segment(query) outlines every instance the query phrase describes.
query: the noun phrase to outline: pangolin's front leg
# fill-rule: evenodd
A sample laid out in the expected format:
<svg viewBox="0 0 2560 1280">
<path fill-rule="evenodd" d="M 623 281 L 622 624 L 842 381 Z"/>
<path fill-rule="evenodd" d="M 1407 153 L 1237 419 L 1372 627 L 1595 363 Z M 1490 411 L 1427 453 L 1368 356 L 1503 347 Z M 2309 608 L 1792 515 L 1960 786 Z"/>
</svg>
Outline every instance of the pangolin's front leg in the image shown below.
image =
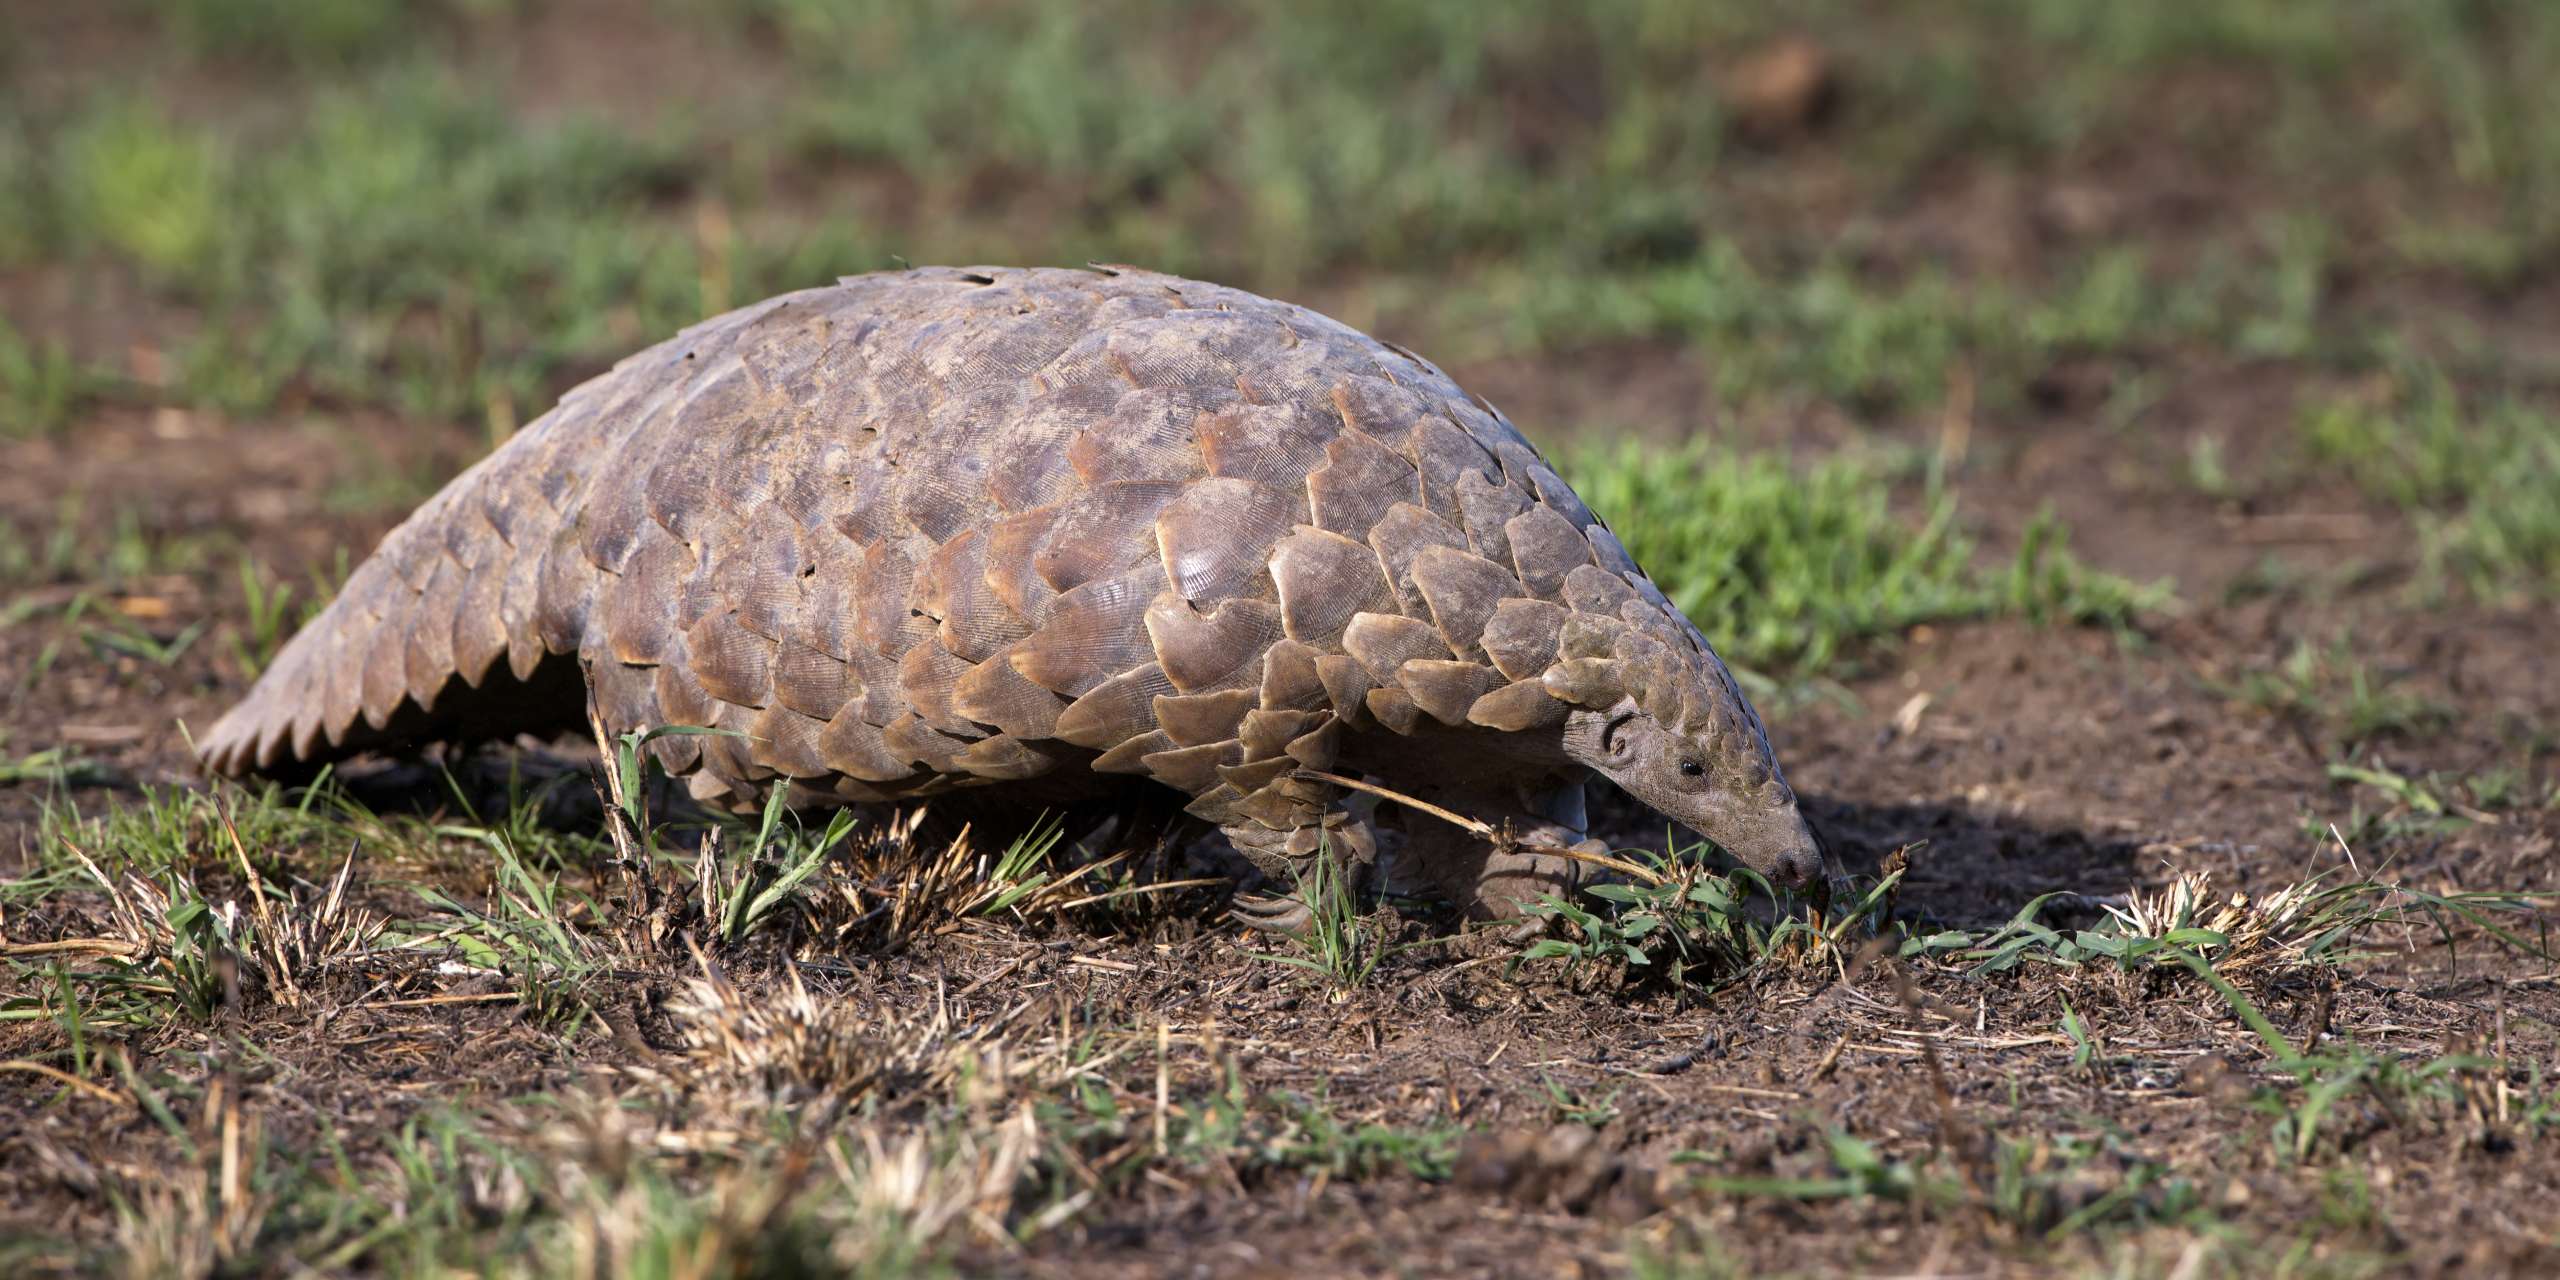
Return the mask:
<svg viewBox="0 0 2560 1280">
<path fill-rule="evenodd" d="M 1468 829 L 1415 811 L 1404 816 L 1405 837 L 1393 861 L 1390 887 L 1414 887 L 1451 902 L 1475 920 L 1499 920 L 1520 916 L 1522 908 L 1549 894 L 1566 897 L 1591 879 L 1592 865 L 1540 850 L 1539 845 L 1589 854 L 1606 853 L 1605 842 L 1586 838 L 1583 784 L 1577 781 L 1531 795 L 1449 794 L 1434 796 L 1435 803 L 1484 822 L 1508 838 L 1497 844 Z"/>
</svg>

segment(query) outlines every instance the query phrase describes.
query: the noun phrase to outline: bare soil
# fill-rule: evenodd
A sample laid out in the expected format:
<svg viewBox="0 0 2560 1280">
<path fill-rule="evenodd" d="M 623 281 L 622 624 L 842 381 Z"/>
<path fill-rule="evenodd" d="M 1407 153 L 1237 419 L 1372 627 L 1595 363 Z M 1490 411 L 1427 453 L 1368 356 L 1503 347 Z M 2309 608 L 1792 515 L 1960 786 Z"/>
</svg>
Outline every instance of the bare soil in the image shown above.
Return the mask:
<svg viewBox="0 0 2560 1280">
<path fill-rule="evenodd" d="M 1674 1152 L 1713 1152 L 1724 1176 L 1808 1176 L 1829 1128 L 1881 1136 L 1909 1151 L 1961 1146 L 2016 1116 L 2054 1117 L 2180 1169 L 2271 1225 L 2315 1210 L 2304 1177 L 2274 1160 L 2246 1083 L 2268 1064 L 2225 1006 L 2194 992 L 2072 979 L 2066 998 L 2128 1060 L 2098 1077 L 2066 1071 L 2051 977 L 2018 976 L 1899 989 L 1892 966 L 1775 980 L 1697 1006 L 1658 991 L 1505 979 L 1498 953 L 1400 957 L 1345 999 L 1250 956 L 1260 944 L 1207 916 L 1142 937 L 969 933 L 926 951 L 858 962 L 868 996 L 916 1000 L 1015 967 L 1002 990 L 1139 1012 L 1244 1045 L 1251 1084 L 1326 1095 L 1342 1113 L 1399 1125 L 1453 1123 L 1477 1131 L 1450 1182 L 1284 1178 L 1201 1186 L 1148 1180 L 990 1269 L 1060 1275 L 1363 1273 L 1548 1275 L 1611 1273 L 1648 1239 L 1672 1249 L 1697 1232 L 1749 1269 L 1901 1271 L 1998 1266 L 1991 1224 L 1913 1219 L 1888 1202 L 1694 1201 L 1665 1172 Z M 2396 769 L 2465 773 L 2512 760 L 2560 701 L 2546 670 L 2551 614 L 2403 607 L 2389 571 L 2407 544 L 2389 513 L 2351 509 L 2308 542 L 2252 541 L 2271 519 L 2161 485 L 2138 469 L 2020 464 L 1969 483 L 1968 502 L 1998 532 L 2004 485 L 2068 510 L 2085 555 L 2132 573 L 2177 568 L 2186 605 L 2138 640 L 2008 622 L 1921 629 L 1870 660 L 1874 673 L 1772 716 L 1790 774 L 1854 872 L 1918 841 L 1898 909 L 1916 928 L 1993 926 L 2048 891 L 2106 897 L 2195 869 L 2259 893 L 2338 866 L 2341 850 L 2306 833 L 2305 818 L 2344 810 L 2315 729 L 2237 703 L 2222 686 L 2342 629 L 2369 662 L 2454 712 L 2445 730 L 2385 747 Z M 275 566 L 308 566 L 342 541 L 364 546 L 385 518 L 329 516 L 320 500 L 337 478 L 309 424 L 125 415 L 90 423 L 69 445 L 19 446 L 0 485 L 10 515 L 34 516 L 67 491 L 140 502 L 158 535 L 219 534 Z M 502 1006 L 272 1014 L 205 1033 L 175 1029 L 132 1046 L 144 1062 L 185 1060 L 236 1038 L 267 1046 L 249 1086 L 321 1102 L 356 1133 L 383 1132 L 423 1106 L 567 1088 L 648 1050 L 601 1028 L 566 1047 Z M 2538 1149 L 2500 1151 L 2494 1132 L 2433 1131 L 2374 1102 L 2350 1106 L 2337 1139 L 2370 1175 L 2375 1221 L 2341 1238 L 2430 1272 L 2539 1271 L 2559 1261 L 2546 1225 L 2560 1170 Z M 84 789 L 192 780 L 177 722 L 203 723 L 243 686 L 235 661 L 204 639 L 169 667 L 69 644 L 41 680 L 18 680 L 63 633 L 40 620 L 0 633 L 0 716 L 16 745 L 63 744 L 91 762 Z M 2503 1036 L 2507 1052 L 2549 1062 L 2560 992 L 2550 968 L 2481 948 L 2457 969 L 2438 948 L 2417 948 L 2332 988 L 2274 995 L 2268 1012 L 2297 1041 L 2341 1035 L 2423 1057 Z M 16 1099 L 0 1200 L 17 1223 L 105 1222 L 96 1180 L 159 1146 L 151 1121 L 83 1098 L 48 1106 L 46 1080 L 7 1075 L 0 1094 Z M 2510 813 L 2402 858 L 2393 877 L 2427 889 L 2553 890 L 2554 814 Z M 2377 563 L 2384 581 L 2347 599 L 2219 602 L 2221 568 L 2272 552 L 2310 564 Z M 96 601 L 164 639 L 207 617 L 237 626 L 240 603 L 220 567 L 131 585 Z M 43 794 L 0 786 L 0 857 L 26 849 Z M 1558 1121 L 1549 1083 L 1612 1102 L 1618 1115 L 1592 1134 Z M 81 934 L 88 923 L 40 908 L 6 922 L 13 942 Z M 2111 449 L 2064 418 L 2037 425 L 2047 450 L 2104 460 Z M 2262 393 L 2227 372 L 2191 387 L 2205 411 Z M 49 1026 L 0 1028 L 0 1057 L 38 1049 Z M 82 591 L 76 576 L 35 593 Z"/>
</svg>

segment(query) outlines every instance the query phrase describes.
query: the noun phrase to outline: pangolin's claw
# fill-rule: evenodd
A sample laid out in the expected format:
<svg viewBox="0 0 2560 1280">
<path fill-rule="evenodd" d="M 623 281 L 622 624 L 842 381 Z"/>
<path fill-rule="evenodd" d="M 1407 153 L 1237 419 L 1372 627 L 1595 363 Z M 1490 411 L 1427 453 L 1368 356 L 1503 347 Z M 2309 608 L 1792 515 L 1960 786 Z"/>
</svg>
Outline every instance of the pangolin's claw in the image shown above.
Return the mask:
<svg viewBox="0 0 2560 1280">
<path fill-rule="evenodd" d="M 1231 916 L 1244 925 L 1264 933 L 1295 938 L 1304 938 L 1312 930 L 1313 914 L 1307 903 L 1298 897 L 1247 893 L 1239 893 L 1232 899 Z"/>
</svg>

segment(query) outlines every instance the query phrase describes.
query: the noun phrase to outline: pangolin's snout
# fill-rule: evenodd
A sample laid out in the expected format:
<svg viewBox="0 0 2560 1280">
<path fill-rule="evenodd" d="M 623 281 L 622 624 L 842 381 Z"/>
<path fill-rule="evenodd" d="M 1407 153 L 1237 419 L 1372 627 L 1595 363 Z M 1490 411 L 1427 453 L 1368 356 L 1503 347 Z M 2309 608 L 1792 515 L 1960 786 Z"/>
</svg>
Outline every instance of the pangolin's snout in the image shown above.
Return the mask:
<svg viewBox="0 0 2560 1280">
<path fill-rule="evenodd" d="M 1809 842 L 1780 851 L 1772 858 L 1768 873 L 1771 880 L 1783 888 L 1802 888 L 1826 879 L 1825 861 L 1818 847 Z"/>
</svg>

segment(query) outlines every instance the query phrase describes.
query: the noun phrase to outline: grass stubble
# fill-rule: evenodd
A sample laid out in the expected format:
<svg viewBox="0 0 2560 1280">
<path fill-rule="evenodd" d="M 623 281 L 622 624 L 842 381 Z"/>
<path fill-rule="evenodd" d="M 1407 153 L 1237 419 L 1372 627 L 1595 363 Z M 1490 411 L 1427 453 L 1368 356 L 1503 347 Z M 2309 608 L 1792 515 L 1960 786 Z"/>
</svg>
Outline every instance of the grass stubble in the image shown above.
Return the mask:
<svg viewBox="0 0 2560 1280">
<path fill-rule="evenodd" d="M 1768 900 L 1765 887 L 1689 852 L 1626 855 L 1634 875 L 1539 907 L 1547 936 L 1391 945 L 1408 921 L 1311 882 L 1319 928 L 1280 953 L 1192 924 L 1204 886 L 1158 855 L 1071 845 L 1046 826 L 999 850 L 922 837 L 919 815 L 808 828 L 777 805 L 745 822 L 652 816 L 642 735 L 605 744 L 597 837 L 543 830 L 520 809 L 492 821 L 371 816 L 331 788 L 183 790 L 86 816 L 60 804 L 46 816 L 37 866 L 7 887 L 1 1072 L 24 1106 L 12 1181 L 74 1193 L 81 1231 L 14 1230 L 13 1267 L 188 1275 L 277 1271 L 908 1275 L 987 1266 L 1170 1200 L 1246 1206 L 1281 1189 L 1447 1182 L 1503 1202 L 1619 1220 L 1621 1257 L 1639 1273 L 1715 1273 L 1722 1232 L 1793 1203 L 2001 1241 L 2010 1258 L 2058 1261 L 2140 1257 L 2164 1238 L 2236 1270 L 2287 1257 L 2325 1274 L 2339 1258 L 2334 1234 L 2258 1239 L 2250 1194 L 2313 1195 L 2339 1231 L 2357 1179 L 2384 1176 L 2376 1139 L 2531 1157 L 2560 1122 L 2560 1102 L 2534 1053 L 2472 1030 L 2458 1008 L 2363 978 L 2376 956 L 2468 948 L 2550 959 L 2532 894 L 2423 891 L 2353 868 L 2252 896 L 2197 873 L 2102 900 L 2047 894 L 1992 929 L 1942 927 L 1896 904 L 1911 847 L 1826 913 Z M 1328 1069 L 1321 1043 L 1405 1004 L 1411 986 L 1541 1008 L 1816 1010 L 1824 1051 L 1800 1077 L 1705 1084 L 1803 1143 L 1745 1152 L 1750 1126 L 1715 1130 L 1723 1149 L 1631 1141 L 1613 1092 L 1679 1078 L 1696 1051 L 1566 1088 L 1541 1068 L 1500 1104 L 1386 1097 Z M 1845 1063 L 1881 1059 L 1924 1069 L 1925 1137 L 1812 1103 Z M 2141 1141 L 2122 1118 L 2164 1096 L 2217 1111 L 2212 1153 Z M 2024 1106 L 2026 1091 L 2072 1096 L 2075 1114 Z M 1292 1010 L 1340 1011 L 1327 1032 Z"/>
</svg>

